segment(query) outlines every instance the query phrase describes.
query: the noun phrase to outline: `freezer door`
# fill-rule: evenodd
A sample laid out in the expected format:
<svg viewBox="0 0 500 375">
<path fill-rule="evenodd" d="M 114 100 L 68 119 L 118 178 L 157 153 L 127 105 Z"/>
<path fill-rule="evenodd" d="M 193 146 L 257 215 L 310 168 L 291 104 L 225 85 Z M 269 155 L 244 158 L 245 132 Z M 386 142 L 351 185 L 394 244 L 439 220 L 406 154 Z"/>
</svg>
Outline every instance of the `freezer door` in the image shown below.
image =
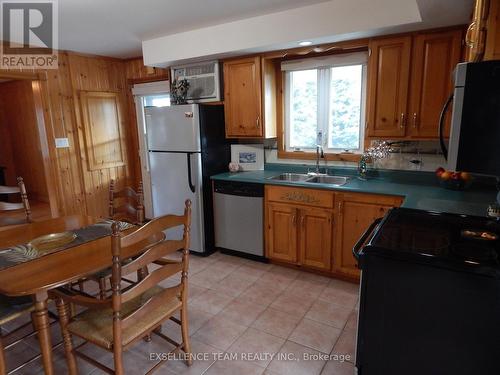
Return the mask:
<svg viewBox="0 0 500 375">
<path fill-rule="evenodd" d="M 147 131 L 148 147 L 149 150 L 160 151 L 201 152 L 199 119 L 198 106 L 194 105 L 181 105 L 166 107 L 149 107 L 145 108 L 145 115 Z"/>
<path fill-rule="evenodd" d="M 200 153 L 183 153 L 149 152 L 150 169 L 152 188 L 153 216 L 157 217 L 168 214 L 182 214 L 184 209 L 184 201 L 189 198 L 192 202 L 192 213 L 190 237 L 190 250 L 198 252 L 204 252 L 203 204 L 202 197 L 201 158 Z M 167 237 L 173 239 L 182 239 L 182 228 L 175 228 L 167 232 Z M 190 163 L 191 180 L 188 174 L 188 158 Z"/>
</svg>

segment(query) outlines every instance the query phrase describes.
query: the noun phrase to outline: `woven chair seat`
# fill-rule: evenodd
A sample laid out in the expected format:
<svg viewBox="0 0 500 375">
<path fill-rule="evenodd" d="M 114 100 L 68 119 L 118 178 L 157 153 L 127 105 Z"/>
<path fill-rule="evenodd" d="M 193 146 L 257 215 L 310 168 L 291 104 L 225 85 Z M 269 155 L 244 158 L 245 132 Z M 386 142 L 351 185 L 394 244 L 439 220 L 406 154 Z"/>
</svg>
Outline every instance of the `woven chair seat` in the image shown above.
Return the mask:
<svg viewBox="0 0 500 375">
<path fill-rule="evenodd" d="M 0 325 L 6 324 L 6 323 L 11 321 L 24 314 L 34 311 L 34 305 L 33 300 L 30 296 L 22 297 L 8 297 L 0 294 Z"/>
<path fill-rule="evenodd" d="M 67 328 L 72 333 L 84 339 L 92 342 L 107 349 L 112 349 L 113 345 L 113 315 L 112 308 L 106 308 L 104 309 L 95 309 L 87 310 L 76 316 L 72 322 L 68 324 Z M 144 316 L 140 321 L 122 331 L 122 345 L 127 345 L 135 339 L 154 327 L 163 320 L 171 315 L 181 307 L 181 302 L 178 296 L 173 296 L 170 300 L 160 306 Z M 151 298 L 164 290 L 162 287 L 157 286 L 150 289 L 136 298 L 122 305 L 121 314 L 122 318 L 129 315 L 138 309 Z"/>
</svg>

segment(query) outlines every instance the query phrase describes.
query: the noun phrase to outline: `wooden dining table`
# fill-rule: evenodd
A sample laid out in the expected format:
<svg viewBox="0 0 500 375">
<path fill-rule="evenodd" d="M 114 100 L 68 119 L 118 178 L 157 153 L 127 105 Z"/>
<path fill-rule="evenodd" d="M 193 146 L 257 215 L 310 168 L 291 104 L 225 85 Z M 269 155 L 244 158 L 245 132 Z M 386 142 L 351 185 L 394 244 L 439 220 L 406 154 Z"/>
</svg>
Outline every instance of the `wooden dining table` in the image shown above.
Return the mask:
<svg viewBox="0 0 500 375">
<path fill-rule="evenodd" d="M 50 290 L 76 281 L 111 266 L 112 262 L 111 251 L 111 237 L 107 236 L 43 256 L 0 270 L 0 293 L 9 296 L 23 296 L 30 295 L 34 296 L 35 311 L 33 315 L 33 321 L 38 337 L 45 374 L 50 375 L 54 374 L 52 352 L 52 346 L 49 326 L 48 303 Z M 73 215 L 18 226 L 0 231 L 0 250 L 14 245 L 25 244 L 38 237 L 48 234 L 76 230 L 96 223 L 101 220 L 90 216 Z M 121 255 L 125 257 L 134 256 L 139 252 L 138 248 L 132 249 Z"/>
</svg>

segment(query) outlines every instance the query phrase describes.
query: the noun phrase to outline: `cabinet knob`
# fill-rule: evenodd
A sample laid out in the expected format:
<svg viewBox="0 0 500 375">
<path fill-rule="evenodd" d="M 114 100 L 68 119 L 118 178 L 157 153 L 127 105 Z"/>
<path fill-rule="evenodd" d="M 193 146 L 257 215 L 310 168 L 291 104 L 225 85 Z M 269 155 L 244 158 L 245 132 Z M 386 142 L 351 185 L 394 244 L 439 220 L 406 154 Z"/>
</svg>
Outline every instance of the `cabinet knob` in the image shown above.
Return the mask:
<svg viewBox="0 0 500 375">
<path fill-rule="evenodd" d="M 415 113 L 413 113 L 413 127 L 416 128 L 418 127 L 418 115 L 415 111 Z"/>
<path fill-rule="evenodd" d="M 256 128 L 259 129 L 260 127 L 260 116 L 257 116 L 256 121 Z"/>
</svg>

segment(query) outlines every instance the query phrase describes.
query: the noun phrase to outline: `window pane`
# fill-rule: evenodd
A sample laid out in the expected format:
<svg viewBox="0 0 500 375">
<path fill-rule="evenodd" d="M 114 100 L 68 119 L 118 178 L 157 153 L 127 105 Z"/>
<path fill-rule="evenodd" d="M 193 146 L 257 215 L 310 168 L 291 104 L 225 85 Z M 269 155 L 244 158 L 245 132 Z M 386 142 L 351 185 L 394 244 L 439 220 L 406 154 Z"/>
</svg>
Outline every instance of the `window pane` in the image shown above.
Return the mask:
<svg viewBox="0 0 500 375">
<path fill-rule="evenodd" d="M 290 132 L 290 148 L 312 148 L 316 146 L 317 132 L 317 69 L 312 70 L 296 71 L 290 73 L 290 106 L 289 110 Z"/>
<path fill-rule="evenodd" d="M 156 95 L 146 96 L 144 99 L 144 103 L 145 107 L 159 107 L 170 106 L 170 97 L 167 93 L 166 95 Z"/>
<path fill-rule="evenodd" d="M 351 66 L 335 67 L 331 69 L 330 106 L 328 147 L 338 149 L 347 149 L 351 150 L 360 148 L 360 131 L 362 72 L 362 65 L 355 65 Z"/>
</svg>

